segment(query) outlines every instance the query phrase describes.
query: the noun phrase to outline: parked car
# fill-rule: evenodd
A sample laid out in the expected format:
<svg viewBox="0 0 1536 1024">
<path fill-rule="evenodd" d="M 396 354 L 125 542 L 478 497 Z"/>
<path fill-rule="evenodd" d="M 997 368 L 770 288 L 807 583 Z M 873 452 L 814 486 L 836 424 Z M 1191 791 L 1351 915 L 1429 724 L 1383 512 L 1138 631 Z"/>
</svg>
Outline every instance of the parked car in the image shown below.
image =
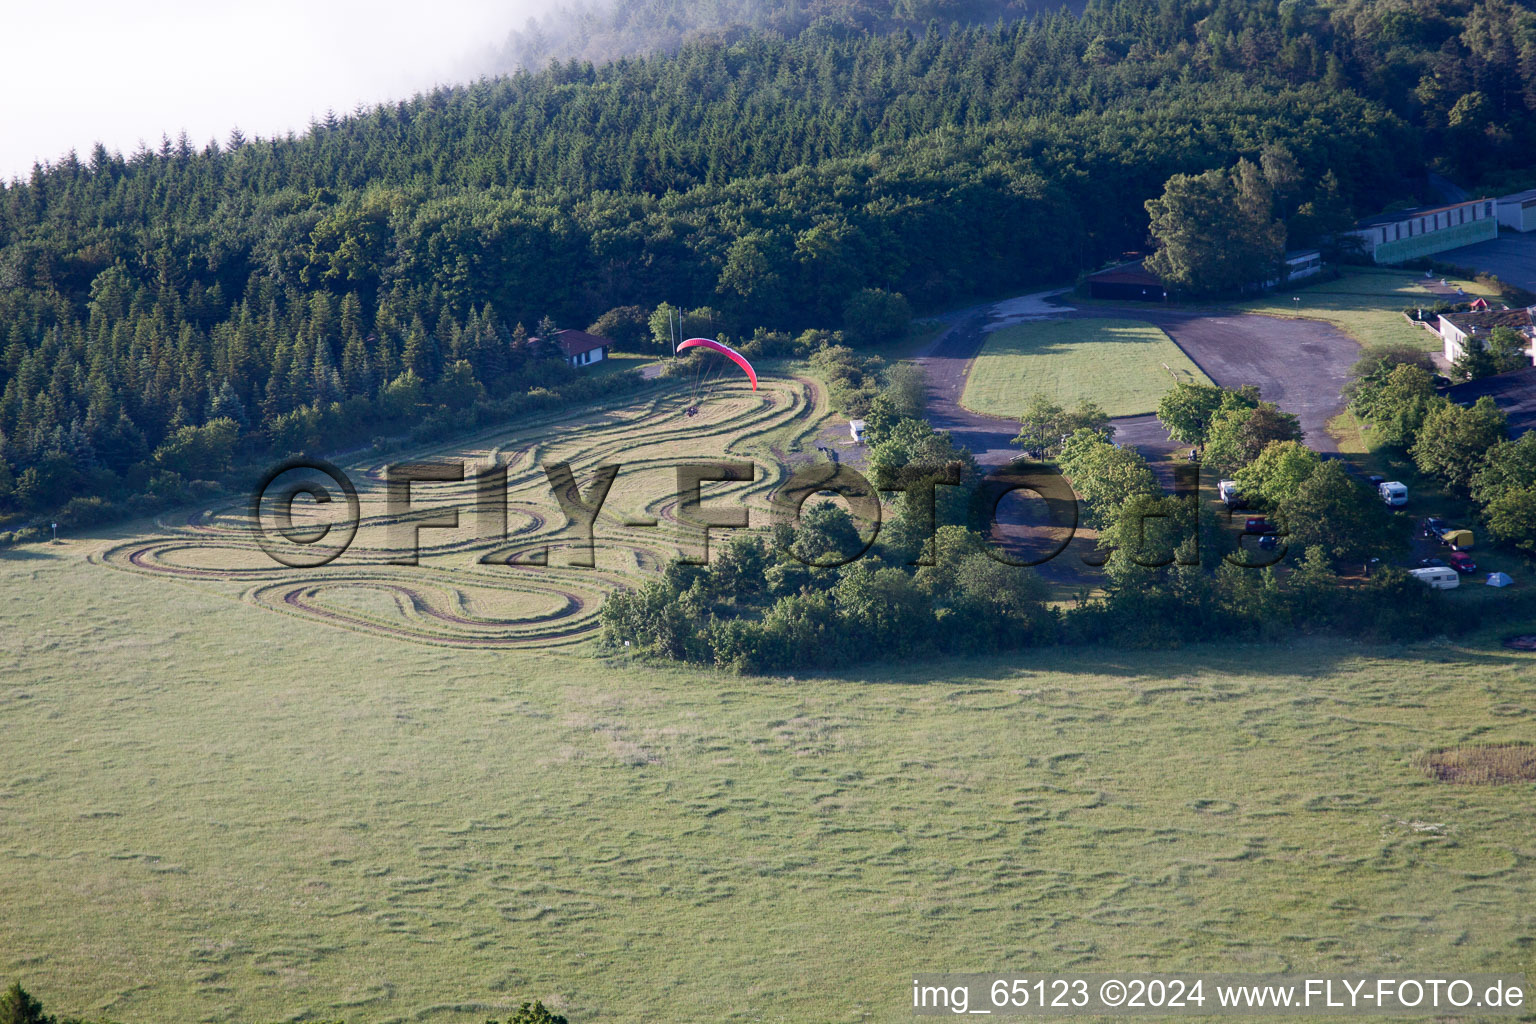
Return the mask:
<svg viewBox="0 0 1536 1024">
<path fill-rule="evenodd" d="M 1448 524 L 1446 520 L 1441 517 L 1435 516 L 1430 516 L 1423 519 L 1420 524 L 1423 538 L 1438 538 L 1441 529 L 1445 528 Z"/>
<path fill-rule="evenodd" d="M 1451 567 L 1461 574 L 1470 574 L 1476 572 L 1477 566 L 1471 557 L 1463 552 L 1457 551 L 1451 554 L 1448 559 Z"/>
<path fill-rule="evenodd" d="M 1276 526 L 1268 521 L 1264 516 L 1248 517 L 1245 522 L 1245 531 L 1250 534 L 1265 534 L 1277 532 Z"/>
<path fill-rule="evenodd" d="M 1265 533 L 1260 536 L 1258 542 L 1258 547 L 1262 550 L 1271 551 L 1278 548 L 1280 539 L 1277 533 Z"/>
<path fill-rule="evenodd" d="M 1449 568 L 1447 562 L 1438 558 L 1422 558 L 1418 563 L 1420 567 L 1429 568 Z"/>
<path fill-rule="evenodd" d="M 1386 478 L 1378 474 L 1369 474 L 1366 479 L 1369 485 L 1373 488 L 1379 488 L 1382 484 L 1386 482 Z"/>
</svg>

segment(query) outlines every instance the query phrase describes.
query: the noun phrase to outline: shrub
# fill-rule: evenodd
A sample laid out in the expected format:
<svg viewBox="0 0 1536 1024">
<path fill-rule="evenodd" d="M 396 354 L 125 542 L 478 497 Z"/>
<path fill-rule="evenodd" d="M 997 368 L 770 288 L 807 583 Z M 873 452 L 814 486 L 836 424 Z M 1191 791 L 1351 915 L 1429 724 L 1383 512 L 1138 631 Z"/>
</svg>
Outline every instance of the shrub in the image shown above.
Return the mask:
<svg viewBox="0 0 1536 1024">
<path fill-rule="evenodd" d="M 83 528 L 101 524 L 117 517 L 120 511 L 110 502 L 100 497 L 77 497 L 70 500 L 58 513 L 57 520 L 61 526 L 73 528 Z"/>
</svg>

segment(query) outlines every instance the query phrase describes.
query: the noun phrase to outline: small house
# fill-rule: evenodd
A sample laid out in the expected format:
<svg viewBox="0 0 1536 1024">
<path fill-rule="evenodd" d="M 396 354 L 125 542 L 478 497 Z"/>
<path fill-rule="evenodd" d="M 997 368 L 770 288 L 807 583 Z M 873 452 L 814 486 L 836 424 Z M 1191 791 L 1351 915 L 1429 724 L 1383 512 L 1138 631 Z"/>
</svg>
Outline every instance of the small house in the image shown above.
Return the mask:
<svg viewBox="0 0 1536 1024">
<path fill-rule="evenodd" d="M 611 340 L 582 331 L 570 329 L 558 330 L 551 339 L 529 338 L 530 342 L 549 341 L 557 345 L 566 362 L 571 366 L 578 367 L 597 363 L 606 360 L 613 344 Z"/>
</svg>

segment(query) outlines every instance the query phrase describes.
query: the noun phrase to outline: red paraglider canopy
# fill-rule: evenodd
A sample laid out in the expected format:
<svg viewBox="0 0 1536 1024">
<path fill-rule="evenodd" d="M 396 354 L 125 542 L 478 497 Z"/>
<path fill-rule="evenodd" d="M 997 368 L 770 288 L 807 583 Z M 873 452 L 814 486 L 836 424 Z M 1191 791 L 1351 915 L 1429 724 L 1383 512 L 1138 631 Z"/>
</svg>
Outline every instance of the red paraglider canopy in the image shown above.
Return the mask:
<svg viewBox="0 0 1536 1024">
<path fill-rule="evenodd" d="M 680 343 L 677 347 L 678 352 L 692 348 L 707 348 L 723 354 L 737 364 L 747 375 L 751 382 L 754 391 L 758 390 L 758 380 L 754 369 L 746 358 L 733 349 L 713 339 L 703 338 L 690 338 Z"/>
</svg>

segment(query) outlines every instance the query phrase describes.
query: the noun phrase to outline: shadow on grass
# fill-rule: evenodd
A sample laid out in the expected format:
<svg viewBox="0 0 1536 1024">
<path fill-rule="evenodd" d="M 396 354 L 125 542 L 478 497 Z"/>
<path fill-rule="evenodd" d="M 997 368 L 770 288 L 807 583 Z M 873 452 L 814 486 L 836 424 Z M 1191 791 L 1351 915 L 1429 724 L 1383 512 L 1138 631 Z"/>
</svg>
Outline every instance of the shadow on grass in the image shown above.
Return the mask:
<svg viewBox="0 0 1536 1024">
<path fill-rule="evenodd" d="M 1419 665 L 1434 664 L 1483 670 L 1519 666 L 1536 670 L 1536 655 L 1502 648 L 1502 636 L 1523 631 L 1514 623 L 1461 638 L 1409 644 L 1367 643 L 1329 635 L 1308 636 L 1289 641 L 1213 641 L 1164 650 L 1096 646 L 1031 648 L 1002 654 L 942 658 L 901 665 L 882 665 L 828 672 L 800 672 L 759 678 L 766 682 L 803 682 L 811 680 L 865 684 L 927 685 L 935 683 L 1006 682 L 1041 674 L 1114 676 L 1132 679 L 1159 679 L 1179 676 L 1307 678 L 1332 674 L 1351 661 L 1366 659 Z"/>
<path fill-rule="evenodd" d="M 14 547 L 0 548 L 0 561 L 56 560 L 62 557 L 62 552 L 51 551 L 42 546 L 29 545 L 24 547 Z"/>
</svg>

